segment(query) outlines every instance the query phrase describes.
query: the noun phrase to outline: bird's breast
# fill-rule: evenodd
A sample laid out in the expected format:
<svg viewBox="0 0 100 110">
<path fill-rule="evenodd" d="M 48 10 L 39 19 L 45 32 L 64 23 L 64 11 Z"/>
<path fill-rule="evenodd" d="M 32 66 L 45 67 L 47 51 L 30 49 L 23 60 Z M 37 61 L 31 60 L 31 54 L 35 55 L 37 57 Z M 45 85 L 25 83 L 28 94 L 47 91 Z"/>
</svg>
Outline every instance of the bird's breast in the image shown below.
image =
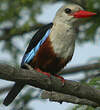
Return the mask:
<svg viewBox="0 0 100 110">
<path fill-rule="evenodd" d="M 45 42 L 41 46 L 39 50 L 34 58 L 30 63 L 30 65 L 34 67 L 34 68 L 38 68 L 42 70 L 43 71 L 48 72 L 54 74 L 55 74 L 61 70 L 71 58 L 73 56 L 71 56 L 66 60 L 63 58 L 57 56 L 56 53 L 55 54 L 53 48 L 51 44 L 50 37 L 48 37 Z"/>
<path fill-rule="evenodd" d="M 69 56 L 72 56 L 74 51 L 75 43 L 75 32 L 72 30 L 74 29 L 70 27 L 72 26 L 66 26 L 59 24 L 57 27 L 57 25 L 52 28 L 50 36 L 51 45 L 52 45 L 54 52 L 55 53 L 60 57 L 61 57 L 65 59 L 69 58 Z"/>
<path fill-rule="evenodd" d="M 51 32 L 49 36 L 46 40 L 40 47 L 34 58 L 30 63 L 34 68 L 38 68 L 42 70 L 42 71 L 49 72 L 53 74 L 54 74 L 60 71 L 71 59 L 73 55 L 75 42 L 74 33 L 73 33 L 71 28 L 67 28 L 67 30 L 64 26 L 60 27 L 62 26 L 54 26 L 51 30 Z"/>
</svg>

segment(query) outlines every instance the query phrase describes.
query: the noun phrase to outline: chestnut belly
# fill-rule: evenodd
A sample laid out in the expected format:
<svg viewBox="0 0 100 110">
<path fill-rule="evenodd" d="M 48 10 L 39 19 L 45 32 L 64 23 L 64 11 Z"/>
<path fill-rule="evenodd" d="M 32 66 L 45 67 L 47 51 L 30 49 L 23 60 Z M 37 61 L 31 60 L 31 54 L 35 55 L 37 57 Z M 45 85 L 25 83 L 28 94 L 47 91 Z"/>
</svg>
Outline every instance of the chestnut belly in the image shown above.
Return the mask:
<svg viewBox="0 0 100 110">
<path fill-rule="evenodd" d="M 49 39 L 49 36 L 47 39 L 40 48 L 33 60 L 30 62 L 30 65 L 34 68 L 38 68 L 43 71 L 46 72 L 53 74 L 55 74 L 61 70 L 66 64 L 67 63 L 71 60 L 72 56 L 69 56 L 66 60 L 63 58 L 58 57 L 54 52 L 53 49 L 53 47 L 51 47 L 51 43 Z"/>
</svg>

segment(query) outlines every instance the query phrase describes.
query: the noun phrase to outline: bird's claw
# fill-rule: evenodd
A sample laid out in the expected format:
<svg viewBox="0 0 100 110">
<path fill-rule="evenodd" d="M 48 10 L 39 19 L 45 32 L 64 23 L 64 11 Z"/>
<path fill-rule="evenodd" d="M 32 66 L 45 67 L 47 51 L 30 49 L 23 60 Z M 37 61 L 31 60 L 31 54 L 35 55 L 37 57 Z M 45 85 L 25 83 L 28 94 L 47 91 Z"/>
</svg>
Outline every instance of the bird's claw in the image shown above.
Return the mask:
<svg viewBox="0 0 100 110">
<path fill-rule="evenodd" d="M 55 76 L 60 79 L 61 79 L 62 83 L 62 86 L 64 86 L 65 82 L 64 78 L 56 74 L 53 76 Z"/>
<path fill-rule="evenodd" d="M 41 71 L 39 68 L 35 68 L 36 71 L 41 73 L 47 76 L 48 76 L 49 80 L 48 79 L 48 84 L 51 85 L 51 81 L 50 77 L 51 79 L 51 74 L 46 72 Z"/>
</svg>

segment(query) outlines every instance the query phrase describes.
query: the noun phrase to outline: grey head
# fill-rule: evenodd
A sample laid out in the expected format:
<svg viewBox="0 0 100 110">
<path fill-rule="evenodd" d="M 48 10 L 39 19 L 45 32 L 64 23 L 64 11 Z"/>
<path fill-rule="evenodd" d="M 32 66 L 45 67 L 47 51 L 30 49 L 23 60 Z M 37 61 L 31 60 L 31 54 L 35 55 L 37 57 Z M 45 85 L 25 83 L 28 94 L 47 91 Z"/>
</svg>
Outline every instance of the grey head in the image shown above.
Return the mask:
<svg viewBox="0 0 100 110">
<path fill-rule="evenodd" d="M 79 19 L 74 16 L 74 13 L 79 11 L 84 9 L 80 6 L 76 4 L 68 4 L 63 6 L 57 11 L 55 18 L 54 17 L 54 22 L 61 22 L 66 24 L 70 23 L 68 24 L 71 24 L 79 20 Z"/>
</svg>

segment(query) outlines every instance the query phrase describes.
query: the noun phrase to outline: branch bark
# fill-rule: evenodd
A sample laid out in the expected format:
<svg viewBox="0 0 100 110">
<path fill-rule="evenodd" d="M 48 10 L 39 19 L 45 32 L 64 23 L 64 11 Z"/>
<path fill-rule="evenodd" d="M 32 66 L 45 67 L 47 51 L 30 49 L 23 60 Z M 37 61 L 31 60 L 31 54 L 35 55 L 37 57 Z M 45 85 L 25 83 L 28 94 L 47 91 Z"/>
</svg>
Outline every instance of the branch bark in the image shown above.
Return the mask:
<svg viewBox="0 0 100 110">
<path fill-rule="evenodd" d="M 72 67 L 62 70 L 60 74 L 62 75 L 66 75 L 73 74 L 84 71 L 88 71 L 100 69 L 100 63 L 96 63 L 92 64 L 84 65 Z M 84 79 L 80 80 L 82 81 L 85 81 L 91 78 L 97 77 L 100 76 L 100 73 L 96 73 L 98 74 L 94 74 L 89 76 Z M 0 94 L 4 92 L 6 92 L 11 89 L 12 86 L 7 86 L 9 87 L 0 88 Z"/>
<path fill-rule="evenodd" d="M 81 83 L 69 80 L 65 80 L 65 83 L 63 87 L 62 84 L 61 80 L 51 75 L 51 77 L 49 78 L 43 74 L 37 72 L 33 70 L 33 71 L 21 69 L 17 69 L 8 65 L 4 64 L 0 64 L 0 78 L 3 79 L 11 81 L 16 81 L 23 82 L 32 86 L 33 86 L 49 91 L 54 91 L 59 92 L 61 93 L 70 95 L 78 97 L 78 98 L 87 99 L 94 102 L 98 103 L 100 106 L 100 90 L 94 88 L 85 84 L 81 84 Z"/>
<path fill-rule="evenodd" d="M 71 95 L 64 94 L 56 92 L 52 91 L 54 92 L 44 91 L 43 91 L 41 95 L 41 98 L 45 99 L 49 99 L 50 101 L 54 101 L 59 103 L 66 102 L 72 103 L 75 104 L 87 105 L 95 107 L 96 107 L 100 106 L 96 103 L 92 101 L 86 99 L 82 99 Z"/>
</svg>

